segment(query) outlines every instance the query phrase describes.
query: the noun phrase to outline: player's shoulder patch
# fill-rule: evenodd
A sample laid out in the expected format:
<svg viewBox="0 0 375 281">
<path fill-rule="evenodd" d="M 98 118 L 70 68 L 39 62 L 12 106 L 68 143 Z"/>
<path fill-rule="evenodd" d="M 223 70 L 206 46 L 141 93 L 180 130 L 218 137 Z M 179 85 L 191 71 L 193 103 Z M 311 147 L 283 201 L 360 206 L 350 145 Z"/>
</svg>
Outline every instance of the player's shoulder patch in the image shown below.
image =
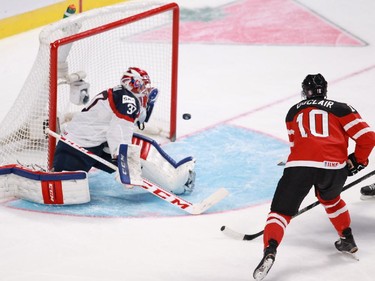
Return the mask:
<svg viewBox="0 0 375 281">
<path fill-rule="evenodd" d="M 339 117 L 345 116 L 350 114 L 357 113 L 356 108 L 355 110 L 352 106 L 345 103 L 334 101 L 334 105 L 331 112 L 335 115 Z"/>
</svg>

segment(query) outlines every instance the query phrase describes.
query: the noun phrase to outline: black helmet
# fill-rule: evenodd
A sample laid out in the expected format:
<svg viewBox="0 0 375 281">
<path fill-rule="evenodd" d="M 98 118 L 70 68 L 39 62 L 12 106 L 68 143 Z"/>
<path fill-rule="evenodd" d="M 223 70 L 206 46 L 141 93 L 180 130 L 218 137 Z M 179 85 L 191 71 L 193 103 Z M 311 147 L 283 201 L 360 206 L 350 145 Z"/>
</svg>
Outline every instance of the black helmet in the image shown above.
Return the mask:
<svg viewBox="0 0 375 281">
<path fill-rule="evenodd" d="M 317 74 L 310 74 L 306 76 L 302 83 L 302 97 L 305 99 L 322 98 L 326 98 L 327 90 L 327 82 L 323 76 L 319 73 Z"/>
</svg>

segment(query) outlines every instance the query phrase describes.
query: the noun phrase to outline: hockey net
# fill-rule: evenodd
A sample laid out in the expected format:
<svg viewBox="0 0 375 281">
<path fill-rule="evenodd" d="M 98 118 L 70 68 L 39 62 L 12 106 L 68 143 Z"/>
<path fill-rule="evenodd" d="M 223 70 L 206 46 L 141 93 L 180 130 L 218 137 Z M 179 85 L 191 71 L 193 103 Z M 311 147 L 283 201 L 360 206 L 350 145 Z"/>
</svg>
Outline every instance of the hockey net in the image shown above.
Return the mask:
<svg viewBox="0 0 375 281">
<path fill-rule="evenodd" d="M 121 4 L 97 9 L 65 18 L 44 28 L 39 35 L 40 47 L 32 69 L 14 104 L 1 123 L 0 142 L 0 164 L 21 163 L 25 165 L 38 165 L 46 169 L 51 169 L 56 141 L 46 134 L 46 128 L 56 131 L 68 121 L 75 112 L 82 110 L 83 105 L 74 105 L 70 99 L 69 79 L 82 78 L 89 84 L 90 99 L 97 94 L 119 84 L 123 73 L 130 66 L 139 67 L 146 70 L 150 76 L 153 85 L 159 89 L 159 95 L 150 120 L 142 133 L 160 141 L 174 140 L 176 135 L 177 64 L 179 10 L 177 4 L 146 1 L 130 1 Z"/>
</svg>

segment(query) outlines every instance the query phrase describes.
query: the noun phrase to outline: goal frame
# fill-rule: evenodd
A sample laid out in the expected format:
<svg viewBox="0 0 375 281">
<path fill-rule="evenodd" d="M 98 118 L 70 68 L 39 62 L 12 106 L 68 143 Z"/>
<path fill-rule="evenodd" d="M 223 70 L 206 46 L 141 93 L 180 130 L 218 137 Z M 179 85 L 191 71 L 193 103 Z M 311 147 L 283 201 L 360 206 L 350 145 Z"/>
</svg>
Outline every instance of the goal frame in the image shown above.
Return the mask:
<svg viewBox="0 0 375 281">
<path fill-rule="evenodd" d="M 57 126 L 57 102 L 58 80 L 58 54 L 59 48 L 72 42 L 96 35 L 121 26 L 136 22 L 149 17 L 169 11 L 172 11 L 172 50 L 171 83 L 171 90 L 170 97 L 171 101 L 170 116 L 170 127 L 169 138 L 172 142 L 176 140 L 177 116 L 177 93 L 178 71 L 178 57 L 179 35 L 179 21 L 180 15 L 179 6 L 175 3 L 170 3 L 165 5 L 116 21 L 82 32 L 57 40 L 50 44 L 50 77 L 49 88 L 50 92 L 49 115 L 49 130 L 56 132 Z M 56 140 L 52 137 L 48 135 L 48 168 L 51 169 L 53 165 L 53 158 L 56 146 Z"/>
</svg>

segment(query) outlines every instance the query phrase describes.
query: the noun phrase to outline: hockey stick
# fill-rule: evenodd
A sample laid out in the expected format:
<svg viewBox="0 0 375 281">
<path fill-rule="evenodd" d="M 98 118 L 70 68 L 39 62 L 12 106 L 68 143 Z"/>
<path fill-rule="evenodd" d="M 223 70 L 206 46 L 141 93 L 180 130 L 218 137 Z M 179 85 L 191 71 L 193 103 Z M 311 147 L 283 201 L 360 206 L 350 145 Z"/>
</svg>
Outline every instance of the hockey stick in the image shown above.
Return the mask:
<svg viewBox="0 0 375 281">
<path fill-rule="evenodd" d="M 239 240 L 252 240 L 262 235 L 264 231 L 263 230 L 253 234 L 246 234 L 240 233 L 234 230 L 229 228 L 226 226 L 222 226 L 220 230 L 226 235 L 232 238 Z M 375 175 L 375 170 L 373 170 L 365 175 L 350 183 L 344 186 L 342 191 L 344 191 L 371 177 L 371 176 Z M 294 218 L 302 214 L 320 204 L 320 203 L 321 202 L 317 201 L 300 210 L 292 217 Z"/>
<path fill-rule="evenodd" d="M 141 187 L 159 198 L 191 214 L 196 215 L 201 214 L 227 196 L 229 193 L 225 188 L 221 188 L 199 203 L 194 204 L 187 201 L 164 189 L 155 184 L 148 180 L 143 178 L 143 183 L 144 183 Z M 83 148 L 62 136 L 48 129 L 47 130 L 48 134 L 58 140 L 63 142 L 90 157 L 107 166 L 117 172 L 118 167 L 102 158 Z"/>
</svg>

